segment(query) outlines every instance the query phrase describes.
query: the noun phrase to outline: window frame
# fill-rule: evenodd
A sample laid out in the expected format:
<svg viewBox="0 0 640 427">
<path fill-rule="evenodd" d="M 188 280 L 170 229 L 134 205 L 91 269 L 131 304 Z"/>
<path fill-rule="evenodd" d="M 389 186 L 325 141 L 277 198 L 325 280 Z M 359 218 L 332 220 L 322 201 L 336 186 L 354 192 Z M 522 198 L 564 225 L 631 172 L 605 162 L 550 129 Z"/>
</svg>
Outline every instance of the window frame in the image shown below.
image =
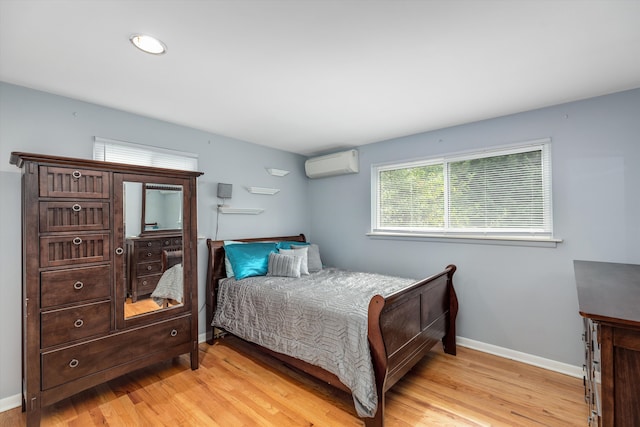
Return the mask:
<svg viewBox="0 0 640 427">
<path fill-rule="evenodd" d="M 515 144 L 491 147 L 480 150 L 471 150 L 463 152 L 451 153 L 419 159 L 371 164 L 371 214 L 370 231 L 367 235 L 380 238 L 408 238 L 447 241 L 455 240 L 472 242 L 479 240 L 486 242 L 493 242 L 511 244 L 529 243 L 535 246 L 545 246 L 548 242 L 555 248 L 555 244 L 562 241 L 554 236 L 552 194 L 551 157 L 551 138 L 543 138 Z M 473 229 L 457 230 L 448 227 L 449 223 L 449 170 L 448 163 L 535 151 L 542 149 L 542 175 L 545 180 L 543 198 L 545 228 L 541 230 L 523 230 Z M 443 164 L 444 184 L 444 227 L 440 228 L 426 227 L 419 229 L 384 227 L 380 226 L 379 181 L 380 173 L 385 171 L 438 164 Z"/>
</svg>

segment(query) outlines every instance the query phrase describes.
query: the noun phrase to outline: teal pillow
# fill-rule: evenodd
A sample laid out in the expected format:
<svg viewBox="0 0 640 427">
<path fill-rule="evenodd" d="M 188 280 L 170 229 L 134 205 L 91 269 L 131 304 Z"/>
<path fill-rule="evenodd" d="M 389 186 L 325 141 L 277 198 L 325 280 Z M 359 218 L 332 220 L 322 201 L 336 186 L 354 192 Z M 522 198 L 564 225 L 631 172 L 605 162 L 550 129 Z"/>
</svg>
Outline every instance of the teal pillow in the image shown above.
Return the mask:
<svg viewBox="0 0 640 427">
<path fill-rule="evenodd" d="M 231 263 L 227 255 L 225 250 L 225 266 L 226 274 L 227 278 L 234 277 L 234 273 L 232 268 Z M 245 244 L 248 242 L 236 241 L 229 241 L 225 240 L 224 243 L 225 249 L 228 245 L 237 244 Z"/>
<path fill-rule="evenodd" d="M 277 243 L 277 249 L 284 249 L 286 250 L 291 249 L 291 245 L 306 246 L 310 244 L 306 242 L 288 241 L 281 241 Z"/>
<path fill-rule="evenodd" d="M 236 279 L 240 280 L 247 277 L 256 276 L 262 276 L 267 274 L 268 268 L 268 262 L 269 254 L 273 252 L 277 252 L 276 242 L 266 242 L 264 243 L 258 243 L 236 244 L 225 245 L 225 252 L 231 264 Z"/>
</svg>

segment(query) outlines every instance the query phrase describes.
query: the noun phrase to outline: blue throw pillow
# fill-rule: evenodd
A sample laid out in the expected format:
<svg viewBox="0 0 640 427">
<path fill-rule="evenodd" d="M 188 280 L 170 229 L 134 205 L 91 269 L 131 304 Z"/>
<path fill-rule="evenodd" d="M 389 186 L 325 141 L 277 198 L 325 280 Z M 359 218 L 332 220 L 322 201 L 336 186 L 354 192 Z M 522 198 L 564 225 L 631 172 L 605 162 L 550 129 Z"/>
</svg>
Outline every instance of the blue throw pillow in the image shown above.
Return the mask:
<svg viewBox="0 0 640 427">
<path fill-rule="evenodd" d="M 236 244 L 225 245 L 225 252 L 231 264 L 236 279 L 240 280 L 247 277 L 256 276 L 262 276 L 267 274 L 268 266 L 268 258 L 270 253 L 277 252 L 276 242 L 266 242 L 264 243 L 258 243 Z"/>
<path fill-rule="evenodd" d="M 305 246 L 310 244 L 306 242 L 288 241 L 281 241 L 277 243 L 277 249 L 287 249 L 285 250 L 291 249 L 291 245 Z"/>
</svg>

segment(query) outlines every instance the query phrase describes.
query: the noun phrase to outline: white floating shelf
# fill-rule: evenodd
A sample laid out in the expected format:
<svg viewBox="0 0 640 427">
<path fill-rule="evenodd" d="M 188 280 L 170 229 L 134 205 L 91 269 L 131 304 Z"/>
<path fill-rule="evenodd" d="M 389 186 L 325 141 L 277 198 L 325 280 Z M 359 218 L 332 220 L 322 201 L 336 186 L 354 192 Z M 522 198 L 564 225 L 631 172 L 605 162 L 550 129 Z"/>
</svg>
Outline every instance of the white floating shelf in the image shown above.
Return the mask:
<svg viewBox="0 0 640 427">
<path fill-rule="evenodd" d="M 281 177 L 288 175 L 291 172 L 289 171 L 280 169 L 270 168 L 266 168 L 267 172 L 271 175 Z"/>
<path fill-rule="evenodd" d="M 279 192 L 281 190 L 279 189 L 272 188 L 258 187 L 247 187 L 247 190 L 251 193 L 256 194 L 273 195 Z"/>
<path fill-rule="evenodd" d="M 256 215 L 261 213 L 265 210 L 261 208 L 240 208 L 222 207 L 218 207 L 219 212 L 225 214 L 249 214 Z"/>
</svg>

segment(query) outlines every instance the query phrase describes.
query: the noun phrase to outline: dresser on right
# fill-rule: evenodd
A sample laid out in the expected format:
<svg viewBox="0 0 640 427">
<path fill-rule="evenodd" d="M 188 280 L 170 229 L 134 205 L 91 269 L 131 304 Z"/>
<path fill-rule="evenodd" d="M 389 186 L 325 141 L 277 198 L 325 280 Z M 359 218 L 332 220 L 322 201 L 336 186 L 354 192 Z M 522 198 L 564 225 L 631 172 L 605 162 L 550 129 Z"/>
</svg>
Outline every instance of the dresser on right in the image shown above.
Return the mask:
<svg viewBox="0 0 640 427">
<path fill-rule="evenodd" d="M 585 398 L 590 408 L 588 422 L 589 426 L 618 427 L 636 427 L 640 425 L 640 265 L 575 260 L 574 267 L 580 314 L 585 320 Z"/>
</svg>

